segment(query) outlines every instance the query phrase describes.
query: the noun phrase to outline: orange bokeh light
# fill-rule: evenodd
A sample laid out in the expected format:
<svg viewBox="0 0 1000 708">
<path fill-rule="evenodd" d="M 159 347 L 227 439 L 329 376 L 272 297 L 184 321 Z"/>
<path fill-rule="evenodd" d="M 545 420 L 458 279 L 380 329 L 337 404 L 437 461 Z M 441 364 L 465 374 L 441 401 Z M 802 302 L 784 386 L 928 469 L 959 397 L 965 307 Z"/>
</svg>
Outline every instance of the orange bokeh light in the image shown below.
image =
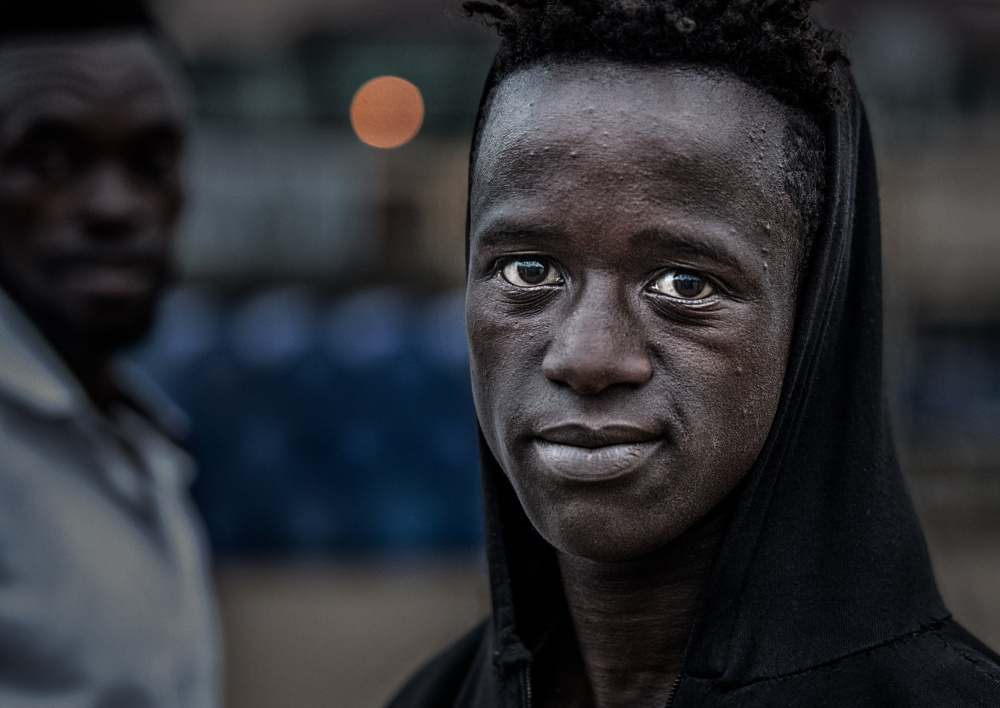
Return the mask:
<svg viewBox="0 0 1000 708">
<path fill-rule="evenodd" d="M 384 149 L 400 147 L 414 138 L 421 128 L 424 117 L 424 102 L 420 91 L 413 83 L 394 76 L 383 76 L 368 81 L 357 91 L 352 102 L 350 113 L 352 125 L 360 140 L 369 145 Z"/>
</svg>

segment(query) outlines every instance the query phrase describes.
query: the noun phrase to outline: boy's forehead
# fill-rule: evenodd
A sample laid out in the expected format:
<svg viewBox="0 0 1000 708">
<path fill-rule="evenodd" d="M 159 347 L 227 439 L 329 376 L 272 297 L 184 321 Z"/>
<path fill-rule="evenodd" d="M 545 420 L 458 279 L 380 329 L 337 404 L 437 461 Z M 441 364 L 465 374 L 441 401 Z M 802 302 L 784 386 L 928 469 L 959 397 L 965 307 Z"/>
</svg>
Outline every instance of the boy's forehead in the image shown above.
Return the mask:
<svg viewBox="0 0 1000 708">
<path fill-rule="evenodd" d="M 552 147 L 571 144 L 598 148 L 613 146 L 616 141 L 639 138 L 648 142 L 649 152 L 654 152 L 660 137 L 681 148 L 685 142 L 723 154 L 759 152 L 782 147 L 782 135 L 787 119 L 784 107 L 768 95 L 726 74 L 696 67 L 642 66 L 604 62 L 542 64 L 516 73 L 504 79 L 495 90 L 480 141 L 478 158 L 487 160 L 485 167 L 499 167 L 488 162 L 522 143 L 552 143 Z M 636 160 L 645 156 L 636 150 Z"/>
<path fill-rule="evenodd" d="M 494 199 L 509 200 L 512 192 L 546 191 L 547 195 L 585 193 L 581 179 L 600 180 L 623 201 L 655 200 L 660 192 L 667 199 L 688 201 L 694 210 L 704 201 L 740 209 L 739 202 L 752 202 L 754 212 L 762 206 L 794 219 L 796 215 L 784 185 L 786 110 L 777 100 L 729 75 L 689 67 L 652 67 L 592 62 L 538 66 L 508 77 L 497 87 L 483 128 L 474 171 L 472 202 L 474 218 L 486 211 Z"/>
</svg>

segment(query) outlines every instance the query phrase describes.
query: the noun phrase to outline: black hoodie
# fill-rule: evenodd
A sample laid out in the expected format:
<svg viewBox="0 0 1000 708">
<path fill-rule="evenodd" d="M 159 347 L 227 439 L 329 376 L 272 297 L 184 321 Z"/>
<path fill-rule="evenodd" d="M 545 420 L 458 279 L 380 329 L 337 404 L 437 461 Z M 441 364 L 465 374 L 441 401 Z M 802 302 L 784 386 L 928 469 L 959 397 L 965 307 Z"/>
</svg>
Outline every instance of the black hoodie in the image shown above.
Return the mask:
<svg viewBox="0 0 1000 708">
<path fill-rule="evenodd" d="M 938 595 L 925 543 L 898 464 L 887 416 L 882 377 L 882 299 L 881 238 L 875 164 L 867 120 L 854 88 L 845 78 L 846 106 L 832 114 L 827 129 L 829 171 L 824 225 L 800 293 L 795 331 L 780 406 L 762 453 L 735 494 L 734 511 L 695 624 L 670 707 L 887 706 L 941 708 L 1000 705 L 1000 658 L 953 621 Z M 503 472 L 480 436 L 493 609 L 492 617 L 415 676 L 391 704 L 391 708 L 531 708 L 531 668 L 549 627 L 567 612 L 555 552 L 534 530 Z"/>
</svg>

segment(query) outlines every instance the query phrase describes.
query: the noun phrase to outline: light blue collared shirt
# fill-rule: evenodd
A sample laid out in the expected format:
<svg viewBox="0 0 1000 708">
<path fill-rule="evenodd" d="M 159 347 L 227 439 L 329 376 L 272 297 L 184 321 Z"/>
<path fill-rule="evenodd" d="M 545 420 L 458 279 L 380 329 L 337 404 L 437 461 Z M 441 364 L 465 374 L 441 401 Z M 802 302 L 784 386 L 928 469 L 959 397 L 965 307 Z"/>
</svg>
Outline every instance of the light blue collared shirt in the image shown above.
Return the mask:
<svg viewBox="0 0 1000 708">
<path fill-rule="evenodd" d="M 166 432 L 176 428 L 180 418 L 153 389 L 122 369 L 118 383 L 135 408 L 123 405 L 106 415 L 99 412 L 41 334 L 4 293 L 0 292 L 0 708 L 213 708 L 218 705 L 218 632 L 203 535 L 187 495 L 193 472 L 191 460 Z"/>
</svg>

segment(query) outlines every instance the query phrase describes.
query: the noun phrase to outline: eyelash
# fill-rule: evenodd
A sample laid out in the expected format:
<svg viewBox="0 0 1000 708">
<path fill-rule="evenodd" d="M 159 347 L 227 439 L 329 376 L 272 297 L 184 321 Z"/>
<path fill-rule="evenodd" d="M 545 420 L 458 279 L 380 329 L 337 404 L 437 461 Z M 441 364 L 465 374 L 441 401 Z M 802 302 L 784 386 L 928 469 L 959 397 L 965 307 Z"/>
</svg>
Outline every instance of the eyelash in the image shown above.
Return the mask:
<svg viewBox="0 0 1000 708">
<path fill-rule="evenodd" d="M 648 276 L 642 290 L 643 295 L 649 297 L 658 308 L 663 309 L 669 308 L 674 312 L 708 312 L 718 305 L 719 297 L 731 297 L 729 290 L 716 278 L 698 270 L 672 267 L 658 270 Z M 513 294 L 536 301 L 552 295 L 558 286 L 554 285 L 542 285 L 531 287 L 520 287 L 509 283 L 503 274 L 504 269 L 513 263 L 523 260 L 532 260 L 543 263 L 556 270 L 561 280 L 560 286 L 565 284 L 568 279 L 561 268 L 551 259 L 531 254 L 503 257 L 495 261 L 490 268 L 489 277 L 496 278 Z M 653 287 L 657 280 L 670 272 L 688 273 L 705 279 L 715 291 L 707 297 L 699 300 L 686 300 L 673 297 L 661 292 L 656 291 Z"/>
<path fill-rule="evenodd" d="M 546 265 L 556 272 L 562 282 L 559 284 L 565 284 L 567 279 L 563 273 L 562 269 L 552 260 L 548 258 L 531 254 L 522 254 L 515 256 L 502 258 L 494 262 L 489 273 L 490 277 L 497 277 L 506 282 L 503 272 L 509 266 L 515 263 L 525 261 L 534 261 Z M 519 290 L 533 290 L 537 288 L 551 288 L 556 287 L 553 285 L 539 286 L 530 288 L 520 287 Z"/>
<path fill-rule="evenodd" d="M 699 270 L 692 268 L 669 267 L 655 271 L 647 280 L 647 284 L 644 289 L 645 290 L 663 297 L 670 297 L 662 293 L 659 293 L 653 290 L 653 285 L 661 278 L 670 273 L 685 274 L 689 274 L 705 280 L 709 283 L 713 290 L 713 295 L 724 295 L 731 296 L 729 289 L 717 278 Z M 699 302 L 697 301 L 689 301 L 685 300 L 685 302 Z"/>
</svg>

